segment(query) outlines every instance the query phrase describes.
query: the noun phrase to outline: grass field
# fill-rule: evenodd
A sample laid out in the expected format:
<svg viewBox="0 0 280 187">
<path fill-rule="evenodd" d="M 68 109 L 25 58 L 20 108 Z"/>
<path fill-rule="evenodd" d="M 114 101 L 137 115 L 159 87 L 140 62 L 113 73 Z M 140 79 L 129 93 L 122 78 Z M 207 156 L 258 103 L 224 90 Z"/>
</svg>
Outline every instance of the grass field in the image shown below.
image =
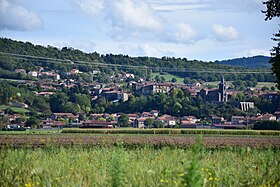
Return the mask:
<svg viewBox="0 0 280 187">
<path fill-rule="evenodd" d="M 261 88 L 265 86 L 269 88 L 269 90 L 272 86 L 275 87 L 276 85 L 276 83 L 272 82 L 258 82 L 256 87 L 259 88 Z"/>
<path fill-rule="evenodd" d="M 172 75 L 167 73 L 162 75 L 159 73 L 153 73 L 153 79 L 156 75 L 163 76 L 164 77 L 166 82 L 171 82 L 172 77 L 173 78 L 176 78 L 177 80 L 176 84 L 177 83 L 183 83 L 184 78 L 178 76 Z"/>
<path fill-rule="evenodd" d="M 12 148 L 2 149 L 0 153 L 0 186 L 24 186 L 28 187 L 35 186 L 126 186 L 193 186 L 280 186 L 280 150 L 270 148 L 266 149 L 252 148 L 225 148 L 221 149 L 203 148 L 199 140 L 196 145 L 191 148 L 185 149 L 165 147 L 156 149 L 148 146 L 130 149 L 123 147 L 121 143 L 115 146 L 98 146 L 84 148 L 77 146 L 67 147 L 69 148 L 47 146 L 40 148 L 31 148 L 27 147 L 18 149 Z"/>
<path fill-rule="evenodd" d="M 11 108 L 11 109 L 13 112 L 22 114 L 30 112 L 30 110 L 22 108 L 12 107 Z M 0 106 L 0 110 L 4 110 L 8 108 L 8 106 L 2 105 Z"/>
</svg>

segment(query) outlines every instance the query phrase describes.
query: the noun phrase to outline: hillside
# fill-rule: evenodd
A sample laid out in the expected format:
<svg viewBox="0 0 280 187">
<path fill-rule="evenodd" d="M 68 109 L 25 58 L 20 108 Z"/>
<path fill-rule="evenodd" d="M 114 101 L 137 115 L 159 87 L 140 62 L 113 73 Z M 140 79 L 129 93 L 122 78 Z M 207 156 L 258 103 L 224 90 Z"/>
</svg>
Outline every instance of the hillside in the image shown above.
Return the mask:
<svg viewBox="0 0 280 187">
<path fill-rule="evenodd" d="M 237 66 L 247 68 L 270 68 L 272 67 L 270 63 L 269 64 L 270 57 L 264 56 L 255 56 L 253 57 L 246 57 L 233 59 L 220 61 L 216 61 L 216 63 L 221 64 L 223 64 L 233 66 Z"/>
<path fill-rule="evenodd" d="M 192 79 L 199 79 L 205 81 L 217 81 L 221 79 L 221 76 L 225 76 L 226 80 L 246 80 L 253 77 L 257 80 L 266 81 L 274 81 L 274 77 L 267 73 L 263 75 L 249 72 L 266 72 L 271 71 L 267 68 L 251 69 L 240 67 L 236 67 L 217 63 L 194 60 L 189 60 L 185 58 L 164 57 L 160 58 L 148 57 L 131 57 L 121 54 L 117 55 L 109 54 L 104 55 L 96 52 L 90 53 L 85 53 L 79 50 L 67 47 L 60 49 L 50 46 L 45 47 L 27 42 L 16 41 L 5 38 L 0 38 L 0 74 L 2 78 L 22 78 L 13 72 L 18 68 L 23 68 L 28 71 L 34 71 L 41 67 L 51 70 L 58 70 L 62 75 L 71 69 L 76 68 L 83 72 L 89 73 L 93 71 L 99 71 L 107 76 L 123 72 L 135 74 L 137 78 L 151 79 L 153 73 L 169 73 L 183 78 L 188 77 Z"/>
</svg>

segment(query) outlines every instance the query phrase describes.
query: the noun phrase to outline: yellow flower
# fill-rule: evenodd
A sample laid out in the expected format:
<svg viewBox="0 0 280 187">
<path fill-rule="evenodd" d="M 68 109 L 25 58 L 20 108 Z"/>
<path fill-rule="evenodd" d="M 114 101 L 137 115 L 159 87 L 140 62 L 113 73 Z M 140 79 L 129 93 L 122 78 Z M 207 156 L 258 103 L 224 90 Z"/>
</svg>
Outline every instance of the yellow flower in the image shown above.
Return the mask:
<svg viewBox="0 0 280 187">
<path fill-rule="evenodd" d="M 209 181 L 212 181 L 214 179 L 211 177 L 210 176 Z"/>
<path fill-rule="evenodd" d="M 32 187 L 32 184 L 31 183 L 27 183 L 26 182 L 25 187 Z"/>
<path fill-rule="evenodd" d="M 164 180 L 162 179 L 159 181 L 162 183 L 164 183 Z"/>
<path fill-rule="evenodd" d="M 19 176 L 14 177 L 17 179 L 19 179 Z"/>
<path fill-rule="evenodd" d="M 180 173 L 179 176 L 184 176 L 184 173 Z"/>
</svg>

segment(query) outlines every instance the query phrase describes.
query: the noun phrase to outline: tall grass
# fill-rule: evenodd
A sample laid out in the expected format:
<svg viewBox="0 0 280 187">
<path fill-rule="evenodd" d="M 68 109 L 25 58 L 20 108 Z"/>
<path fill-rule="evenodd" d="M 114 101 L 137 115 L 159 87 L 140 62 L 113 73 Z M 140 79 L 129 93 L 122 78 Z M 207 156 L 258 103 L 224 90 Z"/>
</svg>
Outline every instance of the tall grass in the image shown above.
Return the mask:
<svg viewBox="0 0 280 187">
<path fill-rule="evenodd" d="M 86 148 L 78 147 L 65 148 L 52 147 L 40 148 L 2 149 L 0 153 L 0 186 L 98 186 L 190 186 L 247 186 L 280 185 L 280 149 L 261 149 L 239 148 L 215 149 L 203 148 L 199 142 L 192 148 L 188 149 L 184 149 L 164 147 L 160 149 L 156 149 L 149 147 L 129 149 L 122 147 L 121 141 L 117 146 L 99 147 L 90 147 Z"/>
</svg>

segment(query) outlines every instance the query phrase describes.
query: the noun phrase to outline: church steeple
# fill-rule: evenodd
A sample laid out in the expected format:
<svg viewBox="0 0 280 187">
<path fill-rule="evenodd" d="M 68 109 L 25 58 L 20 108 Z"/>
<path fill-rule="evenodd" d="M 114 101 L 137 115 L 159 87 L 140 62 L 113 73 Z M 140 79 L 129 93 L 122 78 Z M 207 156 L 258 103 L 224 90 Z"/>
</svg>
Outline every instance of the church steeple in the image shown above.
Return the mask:
<svg viewBox="0 0 280 187">
<path fill-rule="evenodd" d="M 219 96 L 220 94 L 219 98 L 219 102 L 226 102 L 227 100 L 226 85 L 225 81 L 224 76 L 222 76 L 221 81 L 221 83 L 219 85 Z"/>
</svg>

